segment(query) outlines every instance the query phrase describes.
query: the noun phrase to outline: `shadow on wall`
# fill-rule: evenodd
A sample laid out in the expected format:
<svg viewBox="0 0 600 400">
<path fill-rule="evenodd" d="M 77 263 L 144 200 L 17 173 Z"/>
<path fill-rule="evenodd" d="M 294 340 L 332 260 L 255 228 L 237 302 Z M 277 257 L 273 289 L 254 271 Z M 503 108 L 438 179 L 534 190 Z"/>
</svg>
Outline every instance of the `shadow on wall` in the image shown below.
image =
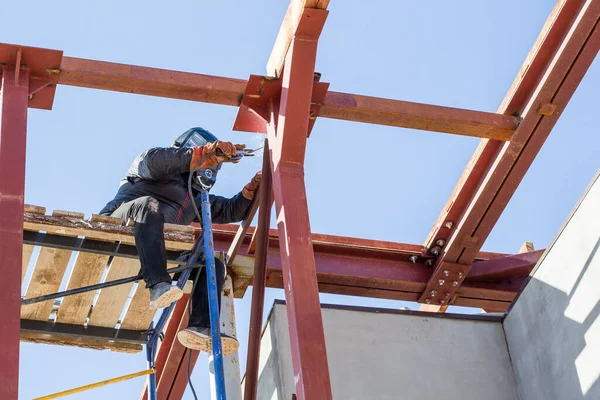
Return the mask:
<svg viewBox="0 0 600 400">
<path fill-rule="evenodd" d="M 600 281 L 600 238 L 596 239 L 591 251 L 584 263 L 577 261 L 584 258 L 585 254 L 574 255 L 577 249 L 567 244 L 572 240 L 583 241 L 583 236 L 567 232 L 559 241 L 565 241 L 566 246 L 554 246 L 540 263 L 533 277 L 504 322 L 504 326 L 521 400 L 600 400 Z"/>
</svg>

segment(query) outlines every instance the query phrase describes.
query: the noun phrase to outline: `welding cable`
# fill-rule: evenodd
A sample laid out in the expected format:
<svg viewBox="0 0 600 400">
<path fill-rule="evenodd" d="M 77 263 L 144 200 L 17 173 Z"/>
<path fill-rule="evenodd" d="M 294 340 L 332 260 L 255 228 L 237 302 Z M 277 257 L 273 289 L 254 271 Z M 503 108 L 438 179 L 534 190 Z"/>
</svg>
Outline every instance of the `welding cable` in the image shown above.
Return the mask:
<svg viewBox="0 0 600 400">
<path fill-rule="evenodd" d="M 191 390 L 195 400 L 198 400 L 197 393 L 196 395 L 195 389 L 191 381 L 191 362 L 192 354 L 193 350 L 188 348 L 187 351 L 188 355 L 187 366 L 187 377 L 188 385 Z M 188 321 L 191 321 L 192 311 L 192 298 L 196 287 L 196 283 L 198 282 L 201 270 L 199 268 L 196 272 L 196 277 L 193 282 L 192 290 L 190 296 L 188 300 Z"/>
</svg>

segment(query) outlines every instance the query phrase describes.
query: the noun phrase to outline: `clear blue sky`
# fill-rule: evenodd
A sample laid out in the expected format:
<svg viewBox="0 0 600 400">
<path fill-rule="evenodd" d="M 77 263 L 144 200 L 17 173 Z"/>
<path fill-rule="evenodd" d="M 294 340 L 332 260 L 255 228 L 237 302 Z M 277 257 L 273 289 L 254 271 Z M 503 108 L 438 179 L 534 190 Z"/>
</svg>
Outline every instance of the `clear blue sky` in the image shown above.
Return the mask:
<svg viewBox="0 0 600 400">
<path fill-rule="evenodd" d="M 387 1 L 331 0 L 329 17 L 320 42 L 317 67 L 332 90 L 495 112 L 554 5 L 553 0 L 462 1 Z M 262 74 L 288 3 L 284 0 L 171 1 L 107 0 L 100 2 L 66 0 L 56 3 L 34 0 L 24 5 L 16 0 L 2 5 L 1 42 L 60 49 L 70 56 L 240 78 Z M 309 141 L 306 162 L 306 180 L 313 232 L 422 244 L 479 140 L 471 138 L 338 121 L 318 119 Z M 169 145 L 174 137 L 192 126 L 203 126 L 223 139 L 254 144 L 262 140 L 258 136 L 230 131 L 237 108 L 59 86 L 52 111 L 29 111 L 26 190 L 26 202 L 56 209 L 79 211 L 88 215 L 99 211 L 115 192 L 120 179 L 137 153 L 152 146 Z M 600 65 L 596 60 L 484 247 L 487 251 L 516 252 L 524 240 L 533 241 L 538 248 L 546 247 L 598 168 L 600 145 L 596 118 L 599 107 Z M 146 368 L 144 354 L 130 355 L 62 347 L 22 344 L 20 398 L 26 399 Z M 225 167 L 215 191 L 227 196 L 238 192 L 260 166 L 260 160 Z M 68 398 L 75 399 L 137 399 L 143 381 L 139 379 Z M 236 302 L 243 369 L 245 362 L 250 295 Z M 322 301 L 398 307 L 403 303 L 324 295 Z M 202 399 L 208 396 L 206 356 L 199 360 L 193 379 Z M 272 289 L 266 299 L 267 308 L 284 293 Z"/>
</svg>

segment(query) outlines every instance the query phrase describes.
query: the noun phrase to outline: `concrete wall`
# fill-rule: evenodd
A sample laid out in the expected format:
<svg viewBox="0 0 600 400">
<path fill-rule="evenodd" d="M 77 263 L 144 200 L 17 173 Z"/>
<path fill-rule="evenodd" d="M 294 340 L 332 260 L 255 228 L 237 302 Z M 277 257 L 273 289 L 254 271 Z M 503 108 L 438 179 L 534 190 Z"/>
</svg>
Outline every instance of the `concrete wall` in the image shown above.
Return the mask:
<svg viewBox="0 0 600 400">
<path fill-rule="evenodd" d="M 324 306 L 323 315 L 333 394 L 334 399 L 345 400 L 386 399 L 503 400 L 517 400 L 516 383 L 508 354 L 502 325 L 499 319 L 487 321 L 464 319 L 440 318 L 428 316 L 367 311 L 363 309 L 337 309 Z M 285 304 L 276 303 L 264 332 L 261 345 L 261 359 L 258 391 L 260 400 L 290 399 L 295 390 Z"/>
<path fill-rule="evenodd" d="M 600 257 L 598 250 L 600 243 L 600 182 L 597 175 L 580 202 L 538 264 L 527 286 L 510 311 L 504 322 L 507 340 L 517 379 L 521 400 L 600 400 Z"/>
</svg>

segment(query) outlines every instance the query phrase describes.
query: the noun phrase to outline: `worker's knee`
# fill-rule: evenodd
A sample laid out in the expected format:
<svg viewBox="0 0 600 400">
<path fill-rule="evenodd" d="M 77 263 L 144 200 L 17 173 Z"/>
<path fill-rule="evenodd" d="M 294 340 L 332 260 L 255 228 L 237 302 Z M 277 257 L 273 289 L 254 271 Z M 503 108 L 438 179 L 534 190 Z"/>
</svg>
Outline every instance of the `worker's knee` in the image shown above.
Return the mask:
<svg viewBox="0 0 600 400">
<path fill-rule="evenodd" d="M 154 214 L 159 214 L 161 213 L 160 208 L 160 204 L 158 200 L 153 197 L 149 196 L 144 196 L 139 199 L 139 200 L 143 207 L 146 212 Z"/>
<path fill-rule="evenodd" d="M 158 200 L 153 197 L 149 196 L 144 196 L 137 199 L 140 210 L 138 218 L 135 218 L 135 222 L 155 225 L 153 224 L 164 224 L 164 217 L 162 212 L 160 208 L 160 204 Z"/>
</svg>

